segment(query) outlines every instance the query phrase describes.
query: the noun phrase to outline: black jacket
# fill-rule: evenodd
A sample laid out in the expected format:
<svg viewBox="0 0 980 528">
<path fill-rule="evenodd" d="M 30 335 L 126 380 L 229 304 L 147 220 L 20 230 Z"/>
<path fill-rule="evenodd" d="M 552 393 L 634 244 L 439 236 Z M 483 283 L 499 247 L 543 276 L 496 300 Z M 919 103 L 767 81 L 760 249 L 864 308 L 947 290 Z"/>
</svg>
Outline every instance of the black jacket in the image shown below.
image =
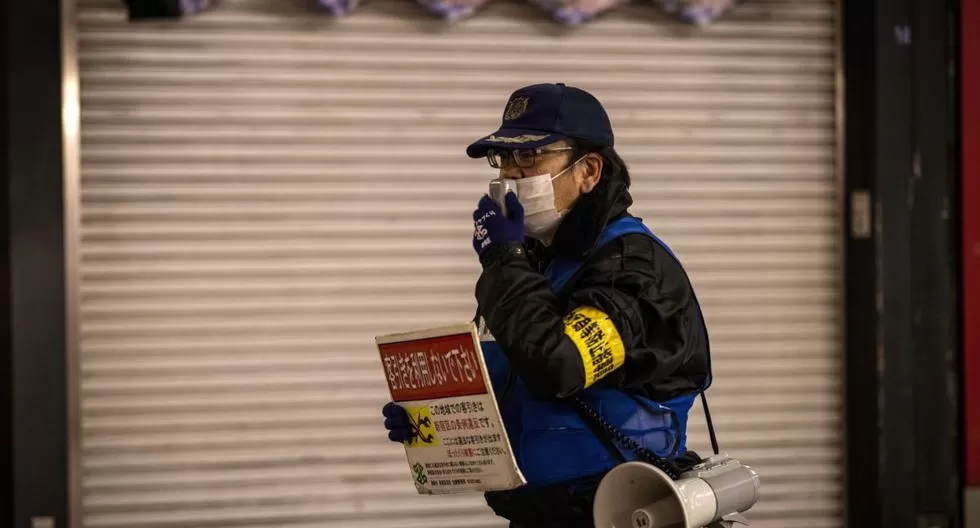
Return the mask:
<svg viewBox="0 0 980 528">
<path fill-rule="evenodd" d="M 480 315 L 529 390 L 543 398 L 566 398 L 583 389 L 585 378 L 583 362 L 574 342 L 565 334 L 563 318 L 577 306 L 594 306 L 609 316 L 617 328 L 626 350 L 624 365 L 597 382 L 660 401 L 699 389 L 711 371 L 707 333 L 692 286 L 680 263 L 658 243 L 644 235 L 627 235 L 593 251 L 594 245 L 605 224 L 625 214 L 632 200 L 624 183 L 602 179 L 595 189 L 581 198 L 561 223 L 549 248 L 531 239 L 525 243 L 491 247 L 482 257 L 483 270 L 475 288 Z M 579 274 L 556 295 L 542 272 L 556 255 L 586 260 Z"/>
<path fill-rule="evenodd" d="M 707 333 L 694 292 L 684 270 L 673 256 L 647 235 L 626 235 L 594 251 L 592 249 L 606 224 L 626 214 L 632 200 L 624 183 L 603 179 L 592 192 L 581 197 L 559 226 L 550 248 L 534 241 L 491 247 L 482 256 L 483 271 L 476 285 L 478 312 L 528 389 L 544 399 L 563 399 L 583 389 L 585 377 L 582 357 L 564 330 L 564 316 L 579 306 L 592 306 L 610 316 L 625 347 L 624 365 L 597 381 L 659 401 L 700 389 L 711 372 Z M 511 528 L 592 528 L 592 505 L 601 474 L 538 488 L 523 488 L 485 493 L 487 504 L 500 516 L 511 520 Z M 542 272 L 554 257 L 585 259 L 579 273 L 556 295 Z M 690 450 L 674 462 L 680 468 L 691 467 L 701 458 Z"/>
</svg>

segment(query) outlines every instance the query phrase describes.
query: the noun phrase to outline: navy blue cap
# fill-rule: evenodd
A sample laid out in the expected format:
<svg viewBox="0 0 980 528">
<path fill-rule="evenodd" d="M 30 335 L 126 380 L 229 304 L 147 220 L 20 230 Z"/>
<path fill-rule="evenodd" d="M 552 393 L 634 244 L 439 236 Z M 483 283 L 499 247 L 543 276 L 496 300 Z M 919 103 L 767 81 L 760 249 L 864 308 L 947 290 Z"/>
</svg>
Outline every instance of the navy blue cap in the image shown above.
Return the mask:
<svg viewBox="0 0 980 528">
<path fill-rule="evenodd" d="M 476 141 L 466 148 L 467 155 L 473 158 L 484 157 L 490 148 L 533 148 L 549 144 L 561 139 L 569 138 L 588 141 L 604 146 L 613 146 L 614 138 L 610 121 L 604 108 L 594 96 L 584 90 L 561 83 L 531 85 L 516 90 L 510 97 L 505 107 L 500 128 L 491 134 Z"/>
</svg>

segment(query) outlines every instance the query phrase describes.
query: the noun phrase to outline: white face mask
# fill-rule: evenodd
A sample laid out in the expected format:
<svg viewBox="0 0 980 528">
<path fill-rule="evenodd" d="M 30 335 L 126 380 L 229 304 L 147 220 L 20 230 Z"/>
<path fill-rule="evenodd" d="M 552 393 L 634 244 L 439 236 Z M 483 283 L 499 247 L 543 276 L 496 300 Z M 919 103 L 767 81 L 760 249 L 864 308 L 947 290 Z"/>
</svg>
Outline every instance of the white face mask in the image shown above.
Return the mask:
<svg viewBox="0 0 980 528">
<path fill-rule="evenodd" d="M 553 177 L 547 173 L 531 177 L 516 180 L 517 194 L 525 213 L 524 221 L 525 231 L 528 235 L 537 238 L 550 238 L 564 214 L 558 212 L 555 207 L 555 197 L 552 183 Z"/>
<path fill-rule="evenodd" d="M 524 209 L 525 215 L 524 224 L 526 233 L 531 236 L 546 241 L 550 240 L 567 210 L 560 212 L 556 210 L 554 190 L 552 182 L 577 164 L 584 156 L 553 176 L 548 173 L 515 180 L 519 200 Z"/>
</svg>

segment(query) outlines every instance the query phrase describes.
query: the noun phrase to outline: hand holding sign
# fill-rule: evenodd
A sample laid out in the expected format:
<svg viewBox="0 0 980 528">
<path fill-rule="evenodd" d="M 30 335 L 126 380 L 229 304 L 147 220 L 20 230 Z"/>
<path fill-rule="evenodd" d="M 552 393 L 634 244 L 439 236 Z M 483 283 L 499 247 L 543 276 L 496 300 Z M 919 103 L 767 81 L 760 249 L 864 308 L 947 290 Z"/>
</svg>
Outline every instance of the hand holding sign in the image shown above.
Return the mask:
<svg viewBox="0 0 980 528">
<path fill-rule="evenodd" d="M 408 413 L 404 408 L 393 402 L 389 402 L 382 408 L 382 413 L 385 418 L 384 423 L 385 428 L 389 431 L 388 436 L 391 441 L 403 443 L 411 440 L 416 433 L 415 428 L 413 428 Z"/>
</svg>

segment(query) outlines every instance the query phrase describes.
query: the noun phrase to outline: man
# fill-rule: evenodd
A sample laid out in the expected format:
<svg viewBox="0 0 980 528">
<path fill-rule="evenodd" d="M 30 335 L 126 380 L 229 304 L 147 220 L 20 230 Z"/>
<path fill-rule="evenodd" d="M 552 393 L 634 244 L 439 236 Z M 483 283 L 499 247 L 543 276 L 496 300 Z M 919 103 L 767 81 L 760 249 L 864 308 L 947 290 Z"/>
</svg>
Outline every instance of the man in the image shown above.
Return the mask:
<svg viewBox="0 0 980 528">
<path fill-rule="evenodd" d="M 482 345 L 509 438 L 528 484 L 517 489 L 485 493 L 487 504 L 515 528 L 591 527 L 594 492 L 604 473 L 623 460 L 645 459 L 674 474 L 701 459 L 686 449 L 686 418 L 696 396 L 710 385 L 710 360 L 707 333 L 695 294 L 683 268 L 667 246 L 626 210 L 632 204 L 627 167 L 615 150 L 610 120 L 600 102 L 588 92 L 559 83 L 527 86 L 514 92 L 506 105 L 500 129 L 468 146 L 467 153 L 472 158 L 486 157 L 501 178 L 514 180 L 518 191 L 505 196 L 506 216 L 489 196 L 481 197 L 474 215 L 473 244 L 483 268 L 475 289 L 479 313 L 491 335 Z M 409 434 L 401 408 L 389 403 L 384 410 L 390 439 L 402 442 Z"/>
</svg>

